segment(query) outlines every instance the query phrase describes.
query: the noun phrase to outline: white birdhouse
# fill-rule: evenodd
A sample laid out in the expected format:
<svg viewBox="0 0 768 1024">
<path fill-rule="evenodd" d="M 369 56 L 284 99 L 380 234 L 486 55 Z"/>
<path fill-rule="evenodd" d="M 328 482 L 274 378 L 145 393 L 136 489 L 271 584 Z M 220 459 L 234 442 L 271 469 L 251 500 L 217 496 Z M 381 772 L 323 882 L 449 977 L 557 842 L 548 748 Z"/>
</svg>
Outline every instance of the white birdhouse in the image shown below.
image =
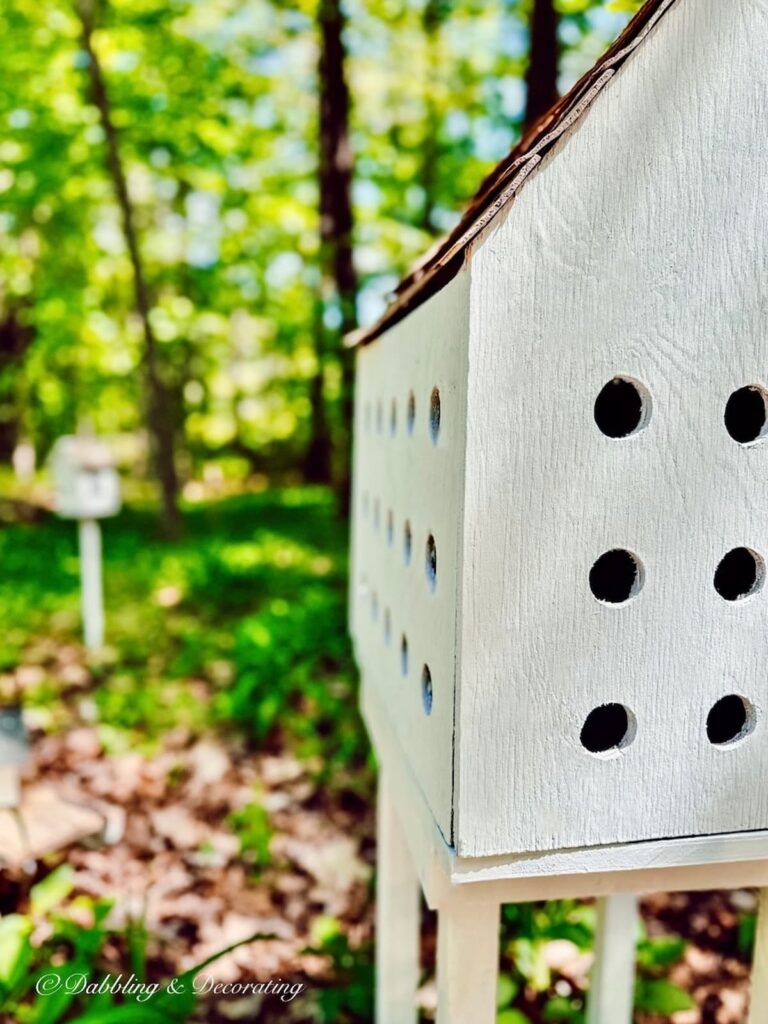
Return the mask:
<svg viewBox="0 0 768 1024">
<path fill-rule="evenodd" d="M 120 509 L 120 486 L 119 477 L 110 448 L 100 440 L 89 436 L 71 435 L 62 437 L 55 444 L 51 457 L 56 499 L 56 511 L 61 517 L 77 519 L 98 519 L 115 515 Z"/>
<path fill-rule="evenodd" d="M 759 860 L 758 880 L 768 881 L 768 634 L 768 303 L 767 133 L 760 128 L 768 111 L 768 21 L 764 0 L 649 0 L 620 40 L 489 177 L 458 226 L 401 284 L 380 322 L 357 337 L 351 626 L 362 677 L 364 714 L 428 898 L 438 906 L 456 890 L 497 883 L 490 900 L 718 884 L 716 871 L 677 872 L 685 867 Z M 464 978 L 475 952 L 453 934 L 444 947 Z M 487 1019 L 455 992 L 451 1020 Z M 730 885 L 743 875 L 731 864 Z"/>
</svg>

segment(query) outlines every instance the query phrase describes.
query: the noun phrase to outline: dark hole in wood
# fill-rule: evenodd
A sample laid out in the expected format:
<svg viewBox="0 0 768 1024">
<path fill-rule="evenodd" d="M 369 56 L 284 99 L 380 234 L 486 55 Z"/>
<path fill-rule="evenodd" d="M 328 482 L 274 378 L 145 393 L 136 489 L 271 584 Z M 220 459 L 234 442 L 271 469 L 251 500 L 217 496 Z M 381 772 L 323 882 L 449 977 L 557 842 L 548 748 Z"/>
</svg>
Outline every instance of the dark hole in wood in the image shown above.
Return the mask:
<svg viewBox="0 0 768 1024">
<path fill-rule="evenodd" d="M 628 711 L 623 705 L 616 703 L 608 703 L 592 710 L 587 717 L 581 731 L 580 738 L 582 745 L 592 753 L 603 753 L 622 746 L 627 740 L 630 728 L 630 721 Z"/>
<path fill-rule="evenodd" d="M 744 733 L 748 723 L 748 715 L 746 703 L 740 696 L 732 694 L 722 698 L 714 704 L 708 715 L 706 725 L 707 736 L 712 745 L 721 745 L 729 743 L 740 737 Z"/>
<path fill-rule="evenodd" d="M 415 397 L 412 391 L 408 393 L 406 420 L 408 433 L 412 435 L 414 427 L 416 411 L 415 410 Z"/>
<path fill-rule="evenodd" d="M 430 432 L 433 443 L 437 443 L 440 428 L 441 418 L 441 402 L 439 389 L 436 387 L 431 391 L 430 402 Z"/>
<path fill-rule="evenodd" d="M 599 393 L 594 406 L 594 418 L 602 433 L 613 438 L 623 438 L 635 432 L 642 425 L 644 417 L 644 407 L 643 398 L 636 384 L 623 378 L 616 377 L 607 383 Z"/>
<path fill-rule="evenodd" d="M 724 418 L 726 428 L 730 436 L 740 444 L 747 444 L 756 440 L 763 435 L 766 424 L 766 406 L 765 395 L 761 389 L 755 386 L 746 386 L 732 393 L 726 404 Z"/>
<path fill-rule="evenodd" d="M 401 638 L 400 658 L 401 662 L 401 671 L 403 676 L 407 676 L 408 672 L 409 659 L 408 656 L 408 644 L 406 636 L 403 634 Z"/>
<path fill-rule="evenodd" d="M 641 583 L 639 566 L 635 557 L 628 551 L 621 549 L 615 549 L 602 554 L 593 565 L 589 575 L 589 582 L 592 593 L 599 600 L 610 603 L 620 603 L 626 601 L 638 591 Z"/>
<path fill-rule="evenodd" d="M 409 565 L 411 561 L 412 551 L 412 532 L 410 523 L 407 519 L 404 525 L 404 560 L 406 565 Z"/>
<path fill-rule="evenodd" d="M 720 596 L 729 601 L 735 601 L 743 598 L 754 592 L 760 581 L 760 568 L 755 553 L 746 547 L 740 547 L 731 550 L 726 554 L 717 567 L 714 578 L 714 586 Z"/>
<path fill-rule="evenodd" d="M 424 711 L 427 715 L 431 714 L 433 699 L 433 684 L 430 670 L 428 666 L 424 665 L 422 676 L 422 699 Z"/>
<path fill-rule="evenodd" d="M 426 547 L 426 572 L 427 580 L 431 590 L 434 591 L 436 586 L 437 564 L 436 544 L 433 534 L 428 535 Z"/>
</svg>

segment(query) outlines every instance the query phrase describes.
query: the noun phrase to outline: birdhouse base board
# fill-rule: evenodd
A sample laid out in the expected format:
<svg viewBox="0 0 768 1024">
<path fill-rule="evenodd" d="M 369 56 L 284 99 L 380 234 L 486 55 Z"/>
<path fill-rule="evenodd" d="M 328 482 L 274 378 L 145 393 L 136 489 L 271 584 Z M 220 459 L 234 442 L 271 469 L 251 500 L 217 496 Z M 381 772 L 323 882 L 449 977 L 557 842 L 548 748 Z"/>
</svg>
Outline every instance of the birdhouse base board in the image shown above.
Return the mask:
<svg viewBox="0 0 768 1024">
<path fill-rule="evenodd" d="M 428 905 L 433 909 L 457 901 L 500 903 L 632 893 L 768 886 L 768 831 L 669 839 L 493 857 L 460 857 L 442 835 L 412 774 L 381 701 L 372 687 L 362 687 L 362 711 L 395 812 L 398 818 Z"/>
</svg>

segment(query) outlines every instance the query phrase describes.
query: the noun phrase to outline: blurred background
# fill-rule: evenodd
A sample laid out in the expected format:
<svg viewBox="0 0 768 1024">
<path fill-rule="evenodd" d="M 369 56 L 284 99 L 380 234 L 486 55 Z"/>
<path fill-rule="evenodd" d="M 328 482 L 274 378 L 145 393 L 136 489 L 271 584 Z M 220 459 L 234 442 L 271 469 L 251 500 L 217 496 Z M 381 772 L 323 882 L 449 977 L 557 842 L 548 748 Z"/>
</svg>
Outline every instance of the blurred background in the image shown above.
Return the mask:
<svg viewBox="0 0 768 1024">
<path fill-rule="evenodd" d="M 641 4 L 632 0 L 234 0 L 3 0 L 0 20 L 0 706 L 23 709 L 29 737 L 21 812 L 0 811 L 0 1012 L 8 1022 L 120 1021 L 131 996 L 38 995 L 34 983 L 39 970 L 127 973 L 161 983 L 213 957 L 209 970 L 227 981 L 284 978 L 307 985 L 290 1003 L 259 994 L 152 1001 L 130 1020 L 370 1021 L 371 1017 L 374 768 L 356 708 L 356 680 L 345 626 L 348 467 L 353 364 L 341 337 L 376 318 L 404 270 L 452 226 L 480 182 L 537 118 L 595 62 Z M 754 926 L 753 893 L 658 896 L 644 903 L 636 1018 L 644 1024 L 734 1024 L 745 1019 L 747 966 Z M 581 1021 L 594 922 L 589 904 L 562 902 L 505 909 L 498 1024 Z M 55 516 L 48 460 L 56 438 L 84 430 L 108 440 L 121 472 L 125 508 L 103 524 L 106 645 L 94 653 L 81 645 L 77 527 Z M 422 1013 L 434 1015 L 434 921 L 424 913 Z"/>
</svg>

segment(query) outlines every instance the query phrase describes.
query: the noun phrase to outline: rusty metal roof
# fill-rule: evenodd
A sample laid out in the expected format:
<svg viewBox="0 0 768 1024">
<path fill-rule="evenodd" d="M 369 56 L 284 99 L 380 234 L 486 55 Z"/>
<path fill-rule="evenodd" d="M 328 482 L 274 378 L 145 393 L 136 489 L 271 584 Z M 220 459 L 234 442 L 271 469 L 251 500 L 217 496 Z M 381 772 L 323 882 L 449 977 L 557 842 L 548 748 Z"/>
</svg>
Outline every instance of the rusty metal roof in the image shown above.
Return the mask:
<svg viewBox="0 0 768 1024">
<path fill-rule="evenodd" d="M 455 228 L 426 253 L 394 291 L 390 304 L 377 322 L 348 336 L 347 344 L 351 346 L 371 342 L 442 288 L 457 274 L 471 250 L 471 245 L 501 210 L 514 200 L 532 171 L 589 107 L 595 98 L 677 0 L 647 0 L 615 42 L 602 57 L 531 129 L 484 181 Z"/>
</svg>

